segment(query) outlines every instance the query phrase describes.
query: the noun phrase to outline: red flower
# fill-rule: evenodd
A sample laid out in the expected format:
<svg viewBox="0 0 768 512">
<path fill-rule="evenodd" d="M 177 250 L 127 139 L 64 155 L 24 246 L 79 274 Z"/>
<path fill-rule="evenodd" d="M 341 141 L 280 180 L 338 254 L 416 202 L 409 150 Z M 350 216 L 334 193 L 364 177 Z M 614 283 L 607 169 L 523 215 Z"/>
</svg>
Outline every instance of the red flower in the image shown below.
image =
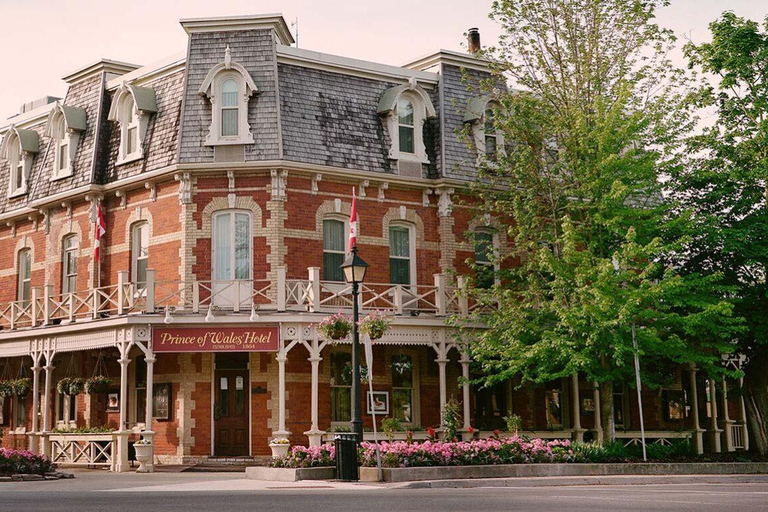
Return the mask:
<svg viewBox="0 0 768 512">
<path fill-rule="evenodd" d="M 468 427 L 468 433 L 473 434 L 474 434 L 475 430 L 472 426 Z"/>
</svg>

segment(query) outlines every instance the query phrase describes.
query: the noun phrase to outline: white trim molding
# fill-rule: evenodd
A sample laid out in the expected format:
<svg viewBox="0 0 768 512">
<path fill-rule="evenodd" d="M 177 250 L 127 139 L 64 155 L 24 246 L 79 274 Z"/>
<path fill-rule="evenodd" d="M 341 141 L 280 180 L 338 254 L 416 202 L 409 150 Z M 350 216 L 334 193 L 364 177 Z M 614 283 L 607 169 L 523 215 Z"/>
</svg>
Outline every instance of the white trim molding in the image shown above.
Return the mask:
<svg viewBox="0 0 768 512">
<path fill-rule="evenodd" d="M 115 93 L 108 116 L 108 120 L 118 122 L 120 127 L 120 144 L 117 165 L 137 160 L 143 157 L 144 147 L 144 140 L 150 115 L 157 112 L 157 106 L 155 93 L 153 89 L 127 84 L 123 82 Z M 136 137 L 132 147 L 130 144 L 133 130 L 136 130 Z"/>
<path fill-rule="evenodd" d="M 71 176 L 74 171 L 74 162 L 81 133 L 86 130 L 86 111 L 82 108 L 66 106 L 57 101 L 55 105 L 49 113 L 44 134 L 52 139 L 54 146 L 54 164 L 50 180 L 55 180 Z"/>
<path fill-rule="evenodd" d="M 39 136 L 36 130 L 18 128 L 11 124 L 0 146 L 0 158 L 10 162 L 10 168 L 8 186 L 8 192 L 9 198 L 27 193 L 29 175 L 34 157 L 39 151 Z"/>
<path fill-rule="evenodd" d="M 428 164 L 429 162 L 423 137 L 423 126 L 426 120 L 436 116 L 436 111 L 427 93 L 417 82 L 416 77 L 411 77 L 408 83 L 390 88 L 384 91 L 379 102 L 377 112 L 382 118 L 384 127 L 388 133 L 390 140 L 389 158 L 395 160 L 404 160 Z M 403 151 L 400 147 L 398 106 L 401 100 L 409 101 L 413 108 L 413 152 Z"/>
<path fill-rule="evenodd" d="M 250 97 L 259 91 L 249 72 L 239 63 L 232 61 L 230 47 L 226 46 L 224 61 L 217 64 L 210 69 L 198 91 L 198 95 L 209 98 L 212 110 L 211 123 L 205 142 L 205 146 L 253 144 L 254 140 L 248 120 L 248 105 Z M 223 112 L 225 108 L 237 109 L 237 134 L 222 134 Z M 223 103 L 223 85 L 233 79 L 237 85 L 237 104 L 228 106 Z"/>
</svg>

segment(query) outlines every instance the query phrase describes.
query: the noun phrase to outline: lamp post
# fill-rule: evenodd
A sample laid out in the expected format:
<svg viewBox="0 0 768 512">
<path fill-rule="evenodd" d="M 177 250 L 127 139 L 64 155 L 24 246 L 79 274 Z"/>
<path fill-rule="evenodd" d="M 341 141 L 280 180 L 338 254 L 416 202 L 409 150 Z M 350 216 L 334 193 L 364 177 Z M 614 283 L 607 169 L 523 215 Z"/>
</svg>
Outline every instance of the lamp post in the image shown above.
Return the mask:
<svg viewBox="0 0 768 512">
<path fill-rule="evenodd" d="M 350 256 L 344 262 L 341 266 L 344 274 L 345 281 L 352 285 L 353 307 L 353 312 L 352 371 L 352 392 L 351 429 L 356 435 L 358 443 L 363 440 L 363 430 L 362 421 L 360 413 L 360 350 L 358 324 L 359 316 L 358 304 L 359 284 L 363 282 L 368 266 L 368 264 L 358 256 L 358 250 L 356 244 L 352 247 Z"/>
</svg>

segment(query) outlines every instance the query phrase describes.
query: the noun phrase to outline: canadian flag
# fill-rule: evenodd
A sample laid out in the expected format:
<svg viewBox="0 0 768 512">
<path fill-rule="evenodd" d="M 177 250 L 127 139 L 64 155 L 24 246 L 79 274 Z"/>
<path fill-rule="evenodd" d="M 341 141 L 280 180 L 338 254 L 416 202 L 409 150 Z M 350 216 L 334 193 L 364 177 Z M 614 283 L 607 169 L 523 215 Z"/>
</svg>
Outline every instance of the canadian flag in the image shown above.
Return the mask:
<svg viewBox="0 0 768 512">
<path fill-rule="evenodd" d="M 358 221 L 356 209 L 356 196 L 353 188 L 353 199 L 351 209 L 349 228 L 349 237 L 348 248 L 347 252 L 351 253 L 352 249 L 356 244 L 357 233 L 358 229 Z"/>
<path fill-rule="evenodd" d="M 95 261 L 98 262 L 100 261 L 100 240 L 102 236 L 106 233 L 106 225 L 104 219 L 102 207 L 101 203 L 99 202 L 97 207 L 97 211 L 95 227 L 94 238 L 94 253 Z"/>
</svg>

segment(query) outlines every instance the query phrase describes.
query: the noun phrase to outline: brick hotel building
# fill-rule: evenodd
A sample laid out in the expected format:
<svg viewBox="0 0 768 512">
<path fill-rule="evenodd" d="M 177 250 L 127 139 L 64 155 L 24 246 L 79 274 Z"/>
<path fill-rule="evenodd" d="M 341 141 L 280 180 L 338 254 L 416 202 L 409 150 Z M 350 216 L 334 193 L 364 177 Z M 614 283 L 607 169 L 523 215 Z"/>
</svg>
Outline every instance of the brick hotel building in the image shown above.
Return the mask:
<svg viewBox="0 0 768 512">
<path fill-rule="evenodd" d="M 353 187 L 358 195 L 360 255 L 370 264 L 361 300 L 363 310 L 384 309 L 396 315 L 393 327 L 374 347 L 373 386 L 387 414 L 414 431 L 439 425 L 441 407 L 452 395 L 462 403 L 464 429 L 502 429 L 509 410 L 521 416 L 525 432 L 546 438 L 596 438 L 600 394 L 580 377 L 517 389 L 514 381 L 479 390 L 461 380 L 473 374 L 465 343 L 444 321 L 473 307 L 459 292 L 472 271 L 467 261 L 485 262 L 488 250 L 504 251 L 508 243 L 497 219 L 475 216 L 461 199 L 462 191 L 476 176 L 477 161 L 504 147 L 500 135 L 486 130 L 486 109 L 494 98 L 472 90 L 462 78 L 478 81 L 488 74 L 486 63 L 470 54 L 441 50 L 398 67 L 298 49 L 281 15 L 181 20 L 189 41 L 185 51 L 144 67 L 105 59 L 66 75 L 67 95 L 26 104 L 0 128 L 0 381 L 28 376 L 33 382 L 29 394 L 0 397 L 1 446 L 32 447 L 62 463 L 105 464 L 117 471 L 128 470 L 129 445 L 142 436 L 152 438 L 156 463 L 210 463 L 221 458 L 269 456 L 272 438 L 288 438 L 292 444 L 317 444 L 331 438 L 333 430 L 350 426 L 350 342 L 329 343 L 312 326 L 330 314 L 351 308 L 350 290 L 341 273 Z M 707 380 L 693 368 L 681 367 L 668 389 L 644 391 L 646 430 L 655 443 L 691 435 L 700 450 L 723 451 L 747 447 L 743 402 L 722 392 L 736 383 Z M 615 387 L 618 436 L 627 443 L 638 441 L 639 420 L 634 390 Z M 101 393 L 59 393 L 62 378 L 109 376 L 110 388 Z M 107 229 L 99 241 L 100 259 L 94 259 L 94 225 L 101 213 Z M 62 429 L 106 427 L 102 433 L 66 434 Z M 456 133 L 467 126 L 475 144 L 460 141 Z M 264 341 L 239 345 L 225 341 L 243 336 Z M 364 425 L 370 429 L 372 417 L 362 403 Z M 201 341 L 192 344 L 162 341 L 185 338 Z"/>
</svg>

